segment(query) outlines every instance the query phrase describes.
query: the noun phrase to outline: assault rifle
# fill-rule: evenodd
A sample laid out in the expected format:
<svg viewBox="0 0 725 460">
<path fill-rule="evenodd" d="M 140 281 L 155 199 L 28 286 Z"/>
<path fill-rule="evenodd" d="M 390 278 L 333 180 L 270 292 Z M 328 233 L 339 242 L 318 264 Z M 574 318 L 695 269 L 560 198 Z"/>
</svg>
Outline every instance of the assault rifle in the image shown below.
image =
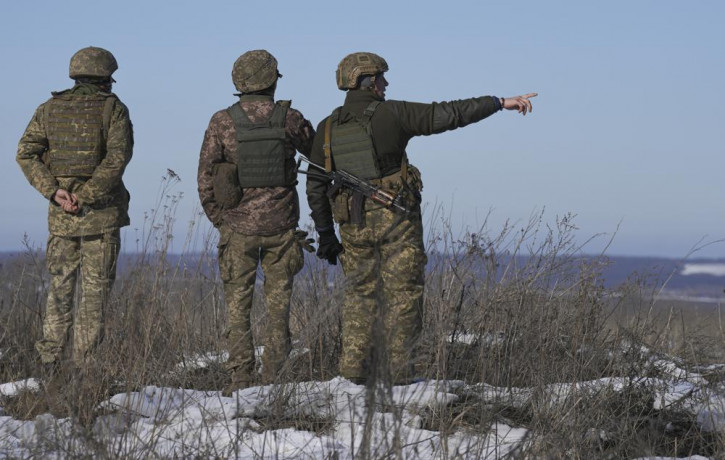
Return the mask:
<svg viewBox="0 0 725 460">
<path fill-rule="evenodd" d="M 392 194 L 372 184 L 366 180 L 359 178 L 343 170 L 336 170 L 328 172 L 321 166 L 308 160 L 307 158 L 300 156 L 297 165 L 298 172 L 303 174 L 312 175 L 332 181 L 332 185 L 327 193 L 329 197 L 334 197 L 342 187 L 346 188 L 354 192 L 358 192 L 373 201 L 388 208 L 392 208 L 406 214 L 410 212 L 404 204 L 401 196 Z M 299 171 L 302 160 L 322 172 L 306 170 L 308 171 Z"/>
</svg>

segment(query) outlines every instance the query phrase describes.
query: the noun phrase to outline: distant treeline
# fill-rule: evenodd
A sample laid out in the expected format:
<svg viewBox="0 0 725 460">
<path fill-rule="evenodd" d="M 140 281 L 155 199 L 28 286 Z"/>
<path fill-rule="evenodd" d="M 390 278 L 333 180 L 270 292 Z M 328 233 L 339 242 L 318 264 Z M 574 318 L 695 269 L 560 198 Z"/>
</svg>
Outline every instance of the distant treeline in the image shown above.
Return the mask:
<svg viewBox="0 0 725 460">
<path fill-rule="evenodd" d="M 614 288 L 626 282 L 641 282 L 652 287 L 664 286 L 666 292 L 677 292 L 683 295 L 722 298 L 725 287 L 725 277 L 702 274 L 680 275 L 685 264 L 725 264 L 725 259 L 689 259 L 685 260 L 668 258 L 622 256 L 607 256 L 603 257 L 584 255 L 575 260 L 582 264 L 596 263 L 601 271 L 603 284 L 607 288 Z M 212 277 L 216 268 L 216 254 L 189 253 L 184 255 L 174 254 L 164 254 L 162 261 L 170 267 L 195 271 Z M 134 253 L 123 253 L 119 261 L 119 275 L 122 275 L 141 262 L 145 264 L 156 264 L 162 260 L 148 255 L 142 257 Z M 0 252 L 0 267 L 20 258 L 28 256 L 27 252 L 19 251 Z M 452 256 L 439 253 L 429 253 L 429 267 L 435 264 L 447 264 Z M 528 256 L 515 256 L 515 264 L 522 266 L 526 265 Z M 497 254 L 499 265 L 508 265 L 509 259 L 505 255 Z M 484 277 L 486 268 L 482 264 L 478 269 Z M 337 267 L 330 267 L 330 275 L 341 268 Z M 305 270 L 309 270 L 310 264 L 306 264 Z M 306 253 L 305 257 L 315 257 Z"/>
</svg>

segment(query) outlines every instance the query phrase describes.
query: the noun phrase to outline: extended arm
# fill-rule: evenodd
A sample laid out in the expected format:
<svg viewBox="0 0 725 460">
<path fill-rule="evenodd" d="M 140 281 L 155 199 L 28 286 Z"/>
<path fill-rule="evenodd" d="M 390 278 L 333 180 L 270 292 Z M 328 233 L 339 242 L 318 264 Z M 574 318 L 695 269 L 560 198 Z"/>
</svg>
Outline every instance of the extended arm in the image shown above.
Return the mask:
<svg viewBox="0 0 725 460">
<path fill-rule="evenodd" d="M 390 101 L 389 107 L 395 115 L 395 120 L 400 123 L 402 129 L 410 136 L 428 135 L 436 134 L 463 127 L 482 120 L 503 109 L 517 110 L 524 115 L 533 109 L 529 98 L 535 97 L 537 93 L 530 93 L 525 95 L 506 98 L 487 96 L 444 102 L 436 102 L 429 104 L 416 103 L 399 101 Z M 381 124 L 385 125 L 385 120 L 381 120 Z M 374 129 L 379 127 L 374 125 Z"/>
</svg>

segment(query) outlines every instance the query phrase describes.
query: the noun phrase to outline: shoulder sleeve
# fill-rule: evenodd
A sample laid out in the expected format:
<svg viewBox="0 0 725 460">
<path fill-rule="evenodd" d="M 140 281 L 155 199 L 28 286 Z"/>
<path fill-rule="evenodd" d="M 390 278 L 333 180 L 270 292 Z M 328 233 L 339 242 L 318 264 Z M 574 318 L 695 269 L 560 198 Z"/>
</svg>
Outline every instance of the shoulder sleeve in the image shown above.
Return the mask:
<svg viewBox="0 0 725 460">
<path fill-rule="evenodd" d="M 313 141 L 315 137 L 315 131 L 310 122 L 296 109 L 291 108 L 287 111 L 286 126 L 286 132 L 295 149 L 308 158 L 311 153 Z"/>
<path fill-rule="evenodd" d="M 404 130 L 412 136 L 435 134 L 459 128 L 479 121 L 498 111 L 498 107 L 493 98 L 488 96 L 445 102 L 434 102 L 429 104 L 400 101 L 387 101 L 382 107 L 393 112 Z"/>
<path fill-rule="evenodd" d="M 116 99 L 112 113 L 107 142 L 107 152 L 118 152 L 123 156 L 127 163 L 132 157 L 134 141 L 133 126 L 131 121 L 128 107 L 118 99 Z"/>
<path fill-rule="evenodd" d="M 307 175 L 306 189 L 308 204 L 311 210 L 311 216 L 318 231 L 333 227 L 333 218 L 330 203 L 327 194 L 329 182 L 320 176 Z M 327 117 L 319 123 L 309 158 L 313 162 L 324 167 L 324 154 L 323 149 L 325 124 Z M 315 169 L 309 165 L 308 168 Z"/>
<path fill-rule="evenodd" d="M 48 101 L 37 108 L 18 144 L 16 160 L 30 184 L 45 197 L 50 199 L 58 188 L 58 183 L 44 162 L 42 157 L 48 148 L 48 141 L 45 131 L 45 119 L 44 115 L 45 109 Z"/>
<path fill-rule="evenodd" d="M 224 146 L 219 134 L 219 126 L 225 119 L 227 126 L 231 127 L 231 120 L 225 109 L 218 112 L 213 115 L 205 132 L 200 154 L 198 167 L 197 178 L 198 193 L 203 210 L 211 222 L 216 226 L 221 225 L 222 219 L 222 209 L 215 199 L 213 188 L 214 170 L 215 165 L 224 161 Z"/>
</svg>

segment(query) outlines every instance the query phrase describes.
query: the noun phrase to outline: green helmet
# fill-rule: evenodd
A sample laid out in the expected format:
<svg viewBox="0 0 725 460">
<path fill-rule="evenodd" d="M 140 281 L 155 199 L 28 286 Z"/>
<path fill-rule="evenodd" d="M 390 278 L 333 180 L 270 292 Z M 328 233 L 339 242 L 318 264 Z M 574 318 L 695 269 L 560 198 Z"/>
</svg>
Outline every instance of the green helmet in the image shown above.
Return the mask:
<svg viewBox="0 0 725 460">
<path fill-rule="evenodd" d="M 383 58 L 373 53 L 367 52 L 356 52 L 348 55 L 342 59 L 338 66 L 336 74 L 337 85 L 339 89 L 343 90 L 357 88 L 358 81 L 361 76 L 371 76 L 388 71 L 388 64 Z"/>
<path fill-rule="evenodd" d="M 104 49 L 96 47 L 88 47 L 80 50 L 73 55 L 70 61 L 69 72 L 70 78 L 74 79 L 82 77 L 109 78 L 118 69 L 118 65 L 114 56 L 108 51 Z"/>
<path fill-rule="evenodd" d="M 235 61 L 232 72 L 232 80 L 237 90 L 244 93 L 259 91 L 267 88 L 273 85 L 278 78 L 277 61 L 270 53 L 265 50 L 253 50 L 243 54 Z"/>
</svg>

